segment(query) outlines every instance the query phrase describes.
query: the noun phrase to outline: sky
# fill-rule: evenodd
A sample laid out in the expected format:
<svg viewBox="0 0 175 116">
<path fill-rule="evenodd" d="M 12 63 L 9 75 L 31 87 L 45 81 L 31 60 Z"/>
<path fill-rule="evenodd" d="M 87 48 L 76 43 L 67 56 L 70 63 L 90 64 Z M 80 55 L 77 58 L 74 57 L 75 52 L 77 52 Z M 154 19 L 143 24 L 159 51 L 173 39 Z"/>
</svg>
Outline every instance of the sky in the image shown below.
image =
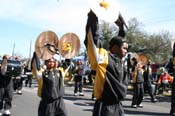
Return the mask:
<svg viewBox="0 0 175 116">
<path fill-rule="evenodd" d="M 57 35 L 59 39 L 66 33 L 71 32 L 77 34 L 82 44 L 81 48 L 84 48 L 83 43 L 85 35 L 85 27 L 87 19 L 87 14 L 90 9 L 96 10 L 94 6 L 100 0 L 0 0 L 1 4 L 0 5 L 0 55 L 8 54 L 12 55 L 13 52 L 18 55 L 27 58 L 30 56 L 30 44 L 31 46 L 31 51 L 34 51 L 35 42 L 37 38 L 41 32 L 49 30 L 54 31 Z M 116 4 L 111 4 L 111 8 L 117 6 L 118 9 L 113 10 L 112 14 L 116 15 L 111 16 L 111 13 L 109 13 L 111 17 L 116 17 L 119 11 L 125 19 L 126 23 L 132 18 L 137 18 L 138 21 L 143 23 L 144 27 L 142 29 L 149 33 L 158 33 L 162 31 L 168 31 L 174 35 L 175 35 L 175 1 L 173 0 L 113 0 L 109 0 Z M 98 10 L 94 12 L 97 13 L 99 18 L 103 19 L 108 21 L 109 20 L 99 15 Z"/>
</svg>

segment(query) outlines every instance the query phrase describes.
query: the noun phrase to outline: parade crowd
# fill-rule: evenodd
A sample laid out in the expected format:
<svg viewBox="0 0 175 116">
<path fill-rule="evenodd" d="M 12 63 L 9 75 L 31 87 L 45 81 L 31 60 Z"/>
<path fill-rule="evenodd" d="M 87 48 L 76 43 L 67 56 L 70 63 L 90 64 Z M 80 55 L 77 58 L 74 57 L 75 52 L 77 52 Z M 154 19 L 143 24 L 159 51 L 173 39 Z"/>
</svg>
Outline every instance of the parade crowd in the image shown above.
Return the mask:
<svg viewBox="0 0 175 116">
<path fill-rule="evenodd" d="M 153 72 L 152 61 L 149 59 L 146 65 L 141 63 L 136 57 L 132 57 L 132 54 L 127 54 L 129 46 L 125 37 L 124 23 L 120 14 L 118 18 L 115 23 L 118 27 L 119 31 L 117 35 L 111 38 L 109 44 L 109 50 L 104 49 L 102 40 L 97 32 L 98 32 L 98 18 L 92 10 L 89 11 L 86 27 L 86 34 L 84 43 L 86 47 L 87 51 L 87 57 L 84 59 L 72 60 L 74 59 L 65 59 L 60 61 L 53 57 L 43 61 L 35 70 L 32 64 L 34 61 L 34 57 L 30 61 L 24 62 L 17 58 L 13 60 L 21 61 L 21 74 L 15 77 L 12 77 L 6 73 L 8 61 L 11 58 L 7 56 L 9 55 L 4 55 L 1 62 L 0 87 L 0 116 L 7 116 L 14 115 L 9 111 L 12 107 L 13 94 L 15 93 L 22 95 L 22 87 L 32 87 L 32 83 L 33 79 L 37 80 L 38 84 L 38 95 L 41 99 L 38 108 L 38 116 L 67 116 L 67 110 L 64 101 L 64 92 L 65 78 L 69 76 L 69 81 L 74 81 L 74 89 L 73 93 L 75 97 L 78 96 L 84 96 L 83 87 L 84 83 L 85 84 L 93 85 L 92 101 L 93 99 L 95 101 L 92 116 L 125 116 L 124 109 L 122 103 L 128 93 L 128 85 L 131 85 L 132 89 L 130 88 L 132 92 L 132 103 L 130 106 L 133 108 L 144 108 L 142 102 L 144 98 L 144 94 L 150 94 L 150 100 L 153 104 L 160 101 L 155 96 L 161 94 L 166 91 L 172 91 L 172 87 L 174 74 L 173 63 L 173 58 L 167 63 L 158 67 L 154 73 Z M 172 104 L 170 114 L 175 116 L 174 100 Z M 90 69 L 85 70 L 87 66 Z M 33 55 L 36 56 L 36 53 Z"/>
</svg>

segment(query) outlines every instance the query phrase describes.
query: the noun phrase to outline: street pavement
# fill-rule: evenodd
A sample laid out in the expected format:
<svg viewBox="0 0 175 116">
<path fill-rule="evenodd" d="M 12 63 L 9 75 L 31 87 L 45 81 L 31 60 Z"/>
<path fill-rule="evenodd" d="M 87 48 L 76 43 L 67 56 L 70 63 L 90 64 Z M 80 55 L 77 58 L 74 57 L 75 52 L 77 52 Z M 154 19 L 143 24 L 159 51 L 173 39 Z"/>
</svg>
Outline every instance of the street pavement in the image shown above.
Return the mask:
<svg viewBox="0 0 175 116">
<path fill-rule="evenodd" d="M 159 101 L 160 102 L 153 103 L 150 101 L 150 97 L 146 94 L 143 101 L 143 108 L 131 108 L 131 101 L 132 95 L 130 94 L 128 94 L 126 99 L 123 101 L 123 105 L 125 110 L 126 116 L 169 116 L 170 105 L 170 97 L 161 96 L 157 96 L 157 98 Z M 73 93 L 73 89 L 74 89 L 73 85 L 66 85 L 65 88 L 65 95 L 64 100 L 66 104 L 66 107 L 68 111 L 68 116 L 91 116 L 92 114 L 93 106 L 94 102 L 95 101 L 91 100 L 92 90 L 92 86 L 86 86 L 83 88 L 85 96 L 79 96 L 75 97 Z M 12 116 L 37 116 L 37 111 L 40 99 L 37 95 L 37 86 L 35 85 L 34 84 L 32 88 L 24 87 L 23 88 L 23 93 L 24 94 L 20 95 L 15 94 L 13 98 L 13 103 L 11 111 L 12 112 Z"/>
</svg>

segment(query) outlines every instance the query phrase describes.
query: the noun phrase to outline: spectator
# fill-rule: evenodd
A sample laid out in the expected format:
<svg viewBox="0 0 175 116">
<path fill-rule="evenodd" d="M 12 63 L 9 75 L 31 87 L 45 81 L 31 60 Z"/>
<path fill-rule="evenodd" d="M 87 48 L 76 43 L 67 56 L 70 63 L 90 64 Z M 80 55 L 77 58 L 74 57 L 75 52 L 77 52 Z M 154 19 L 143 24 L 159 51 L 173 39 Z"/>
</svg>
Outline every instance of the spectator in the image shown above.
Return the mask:
<svg viewBox="0 0 175 116">
<path fill-rule="evenodd" d="M 173 68 L 173 60 L 174 59 L 170 58 L 168 63 L 165 67 L 167 70 L 169 74 L 173 76 L 174 69 Z"/>
<path fill-rule="evenodd" d="M 149 59 L 147 66 L 148 67 L 143 67 L 146 69 L 143 74 L 144 78 L 144 89 L 145 93 L 147 90 L 151 98 L 151 100 L 153 103 L 158 101 L 157 100 L 155 97 L 152 85 L 152 72 L 151 68 L 150 64 L 151 66 L 151 62 Z"/>
<path fill-rule="evenodd" d="M 74 90 L 74 94 L 76 97 L 79 93 L 80 96 L 84 96 L 84 93 L 82 92 L 83 84 L 83 79 L 81 78 L 83 78 L 82 74 L 83 76 L 84 66 L 81 60 L 78 60 L 76 65 L 75 72 L 74 80 L 75 82 Z"/>
<path fill-rule="evenodd" d="M 163 93 L 167 86 L 171 85 L 173 82 L 173 76 L 169 75 L 167 71 L 163 71 L 165 72 L 161 74 L 157 83 L 158 83 L 157 86 L 158 86 L 157 89 L 157 93 L 155 94 L 158 94 Z"/>
<path fill-rule="evenodd" d="M 24 72 L 24 66 L 18 56 L 17 58 L 16 56 L 15 60 L 19 62 L 21 66 L 22 70 L 21 69 L 21 74 L 20 75 L 13 78 L 13 81 L 14 91 L 18 92 L 16 93 L 20 95 L 22 94 L 23 81 L 24 79 L 22 76 Z"/>
</svg>

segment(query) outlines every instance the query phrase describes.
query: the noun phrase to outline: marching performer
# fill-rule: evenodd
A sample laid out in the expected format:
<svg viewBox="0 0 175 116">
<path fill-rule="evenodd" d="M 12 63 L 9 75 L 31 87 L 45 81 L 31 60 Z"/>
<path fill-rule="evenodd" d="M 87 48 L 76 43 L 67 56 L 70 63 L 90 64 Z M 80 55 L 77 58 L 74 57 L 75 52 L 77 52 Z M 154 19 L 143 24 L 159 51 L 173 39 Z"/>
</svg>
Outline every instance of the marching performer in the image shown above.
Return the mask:
<svg viewBox="0 0 175 116">
<path fill-rule="evenodd" d="M 171 101 L 171 105 L 170 114 L 174 116 L 175 116 L 175 79 L 174 77 L 173 81 L 172 86 Z M 175 77 L 174 72 L 175 72 L 175 44 L 174 42 L 173 49 L 173 70 L 174 68 L 173 76 Z"/>
<path fill-rule="evenodd" d="M 33 55 L 32 62 L 32 71 L 33 75 L 36 79 L 38 82 L 38 96 L 41 98 L 38 110 L 38 116 L 67 116 L 67 112 L 64 101 L 63 100 L 64 91 L 63 74 L 59 69 L 60 65 L 58 61 L 53 57 L 58 51 L 57 44 L 58 46 L 58 38 L 56 34 L 52 31 L 44 31 L 46 32 L 42 32 L 38 37 L 35 44 L 35 51 Z M 43 61 L 42 65 L 40 65 L 41 61 Z"/>
<path fill-rule="evenodd" d="M 13 82 L 12 77 L 6 74 L 7 68 L 7 63 L 8 57 L 9 56 L 5 55 L 4 54 L 1 66 L 0 81 L 0 116 L 10 116 L 11 114 L 10 110 L 12 107 L 13 90 Z M 4 110 L 4 112 L 1 111 Z"/>
<path fill-rule="evenodd" d="M 95 13 L 91 10 L 88 14 L 88 17 L 86 26 L 86 30 L 85 45 L 87 49 L 89 60 L 91 67 L 91 69 L 96 71 L 96 74 L 94 84 L 94 96 L 96 97 L 96 101 L 94 105 L 93 116 L 124 116 L 124 112 L 123 107 L 121 101 L 122 100 L 126 97 L 127 91 L 127 85 L 126 68 L 125 68 L 122 60 L 125 55 L 126 55 L 128 47 L 128 43 L 125 41 L 124 37 L 125 35 L 123 27 L 124 23 L 121 19 L 121 15 L 120 14 L 118 21 L 117 19 L 116 23 L 119 27 L 119 35 L 112 38 L 109 43 L 110 47 L 108 51 L 103 48 L 102 47 L 99 35 L 98 34 L 98 19 Z"/>
<path fill-rule="evenodd" d="M 39 106 L 38 112 L 38 116 L 67 116 L 67 112 L 65 106 L 65 104 L 63 100 L 64 91 L 63 82 L 62 77 L 63 79 L 61 72 L 55 68 L 55 60 L 52 56 L 52 58 L 45 60 L 46 70 L 42 73 L 43 83 L 41 95 L 41 100 Z"/>
</svg>

